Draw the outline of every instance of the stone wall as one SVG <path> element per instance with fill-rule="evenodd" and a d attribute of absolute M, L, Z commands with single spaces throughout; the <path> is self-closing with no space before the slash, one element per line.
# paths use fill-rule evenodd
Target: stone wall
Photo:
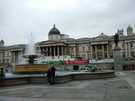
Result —
<path fill-rule="evenodd" d="M 114 71 L 107 71 L 105 72 L 101 72 L 85 73 L 78 73 L 66 75 L 60 76 L 56 76 L 56 83 L 61 83 L 68 82 L 74 80 L 85 80 L 98 79 L 102 79 L 115 77 L 115 75 Z M 40 76 L 34 77 L 31 76 L 27 77 L 20 77 L 12 78 L 8 78 L 1 80 L 0 81 L 0 87 L 7 86 L 19 85 L 30 84 L 43 84 L 47 83 L 47 77 L 45 76 Z"/>

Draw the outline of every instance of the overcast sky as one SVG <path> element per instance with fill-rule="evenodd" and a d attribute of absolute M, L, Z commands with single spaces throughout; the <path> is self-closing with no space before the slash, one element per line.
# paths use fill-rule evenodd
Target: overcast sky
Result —
<path fill-rule="evenodd" d="M 96 36 L 102 32 L 109 35 L 113 35 L 117 30 L 119 27 L 119 29 L 124 28 L 125 33 L 128 25 L 131 25 L 134 29 L 135 27 L 135 0 L 0 0 L 0 39 L 3 39 L 7 45 L 20 44 L 27 43 L 28 37 L 32 31 L 34 38 L 35 42 L 46 40 L 48 39 L 48 34 L 49 30 L 53 27 L 53 24 L 56 24 L 56 26 L 60 31 L 62 34 L 66 34 L 70 35 L 71 38 L 90 37 Z"/>

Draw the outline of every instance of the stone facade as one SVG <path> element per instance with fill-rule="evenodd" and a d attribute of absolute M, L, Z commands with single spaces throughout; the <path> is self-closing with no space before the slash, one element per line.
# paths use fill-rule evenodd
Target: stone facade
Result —
<path fill-rule="evenodd" d="M 44 60 L 43 59 L 46 61 L 53 60 L 62 60 L 79 59 L 98 60 L 109 59 L 113 59 L 114 57 L 113 52 L 114 54 L 114 48 L 115 46 L 113 33 L 112 36 L 109 36 L 103 33 L 99 34 L 97 37 L 89 38 L 78 38 L 80 39 L 69 38 L 69 36 L 64 34 L 61 34 L 59 30 L 54 26 L 49 32 L 47 41 L 37 42 L 35 45 L 37 54 L 41 55 L 43 57 L 38 59 L 40 60 Z M 23 56 L 25 52 L 25 44 L 20 45 L 4 46 L 3 43 L 0 47 L 0 63 L 18 64 L 22 64 L 26 61 L 23 57 Z M 123 33 L 123 29 L 117 31 L 120 37 L 118 45 L 120 47 L 122 56 L 125 60 L 135 59 L 135 33 L 133 33 L 133 29 L 130 25 L 127 29 L 127 35 Z"/>

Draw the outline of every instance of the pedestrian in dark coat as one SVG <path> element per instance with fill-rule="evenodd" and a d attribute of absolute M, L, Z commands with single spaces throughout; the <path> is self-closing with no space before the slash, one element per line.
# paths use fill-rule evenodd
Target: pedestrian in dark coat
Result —
<path fill-rule="evenodd" d="M 48 83 L 51 84 L 51 69 L 52 68 L 48 69 L 47 74 Z"/>
<path fill-rule="evenodd" d="M 54 66 L 52 67 L 51 68 L 51 83 L 54 84 L 55 84 L 55 72 L 56 70 Z"/>

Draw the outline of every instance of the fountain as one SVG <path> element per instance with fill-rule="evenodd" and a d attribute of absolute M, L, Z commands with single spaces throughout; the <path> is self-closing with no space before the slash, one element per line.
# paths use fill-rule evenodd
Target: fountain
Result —
<path fill-rule="evenodd" d="M 23 57 L 26 59 L 27 59 L 27 63 L 23 64 L 16 65 L 15 72 L 16 73 L 40 73 L 47 72 L 48 68 L 48 65 L 44 64 L 37 64 L 35 63 L 36 59 L 40 56 L 38 55 L 37 55 L 35 51 L 36 49 L 35 50 L 35 45 L 33 39 L 32 32 L 31 34 L 28 45 L 26 45 L 25 53 Z"/>
<path fill-rule="evenodd" d="M 28 45 L 26 46 L 25 55 L 23 57 L 29 60 L 27 60 L 28 62 L 28 64 L 35 64 L 33 63 L 37 60 L 34 60 L 39 57 L 36 53 L 35 51 L 35 47 L 33 39 L 32 32 L 31 34 Z"/>

